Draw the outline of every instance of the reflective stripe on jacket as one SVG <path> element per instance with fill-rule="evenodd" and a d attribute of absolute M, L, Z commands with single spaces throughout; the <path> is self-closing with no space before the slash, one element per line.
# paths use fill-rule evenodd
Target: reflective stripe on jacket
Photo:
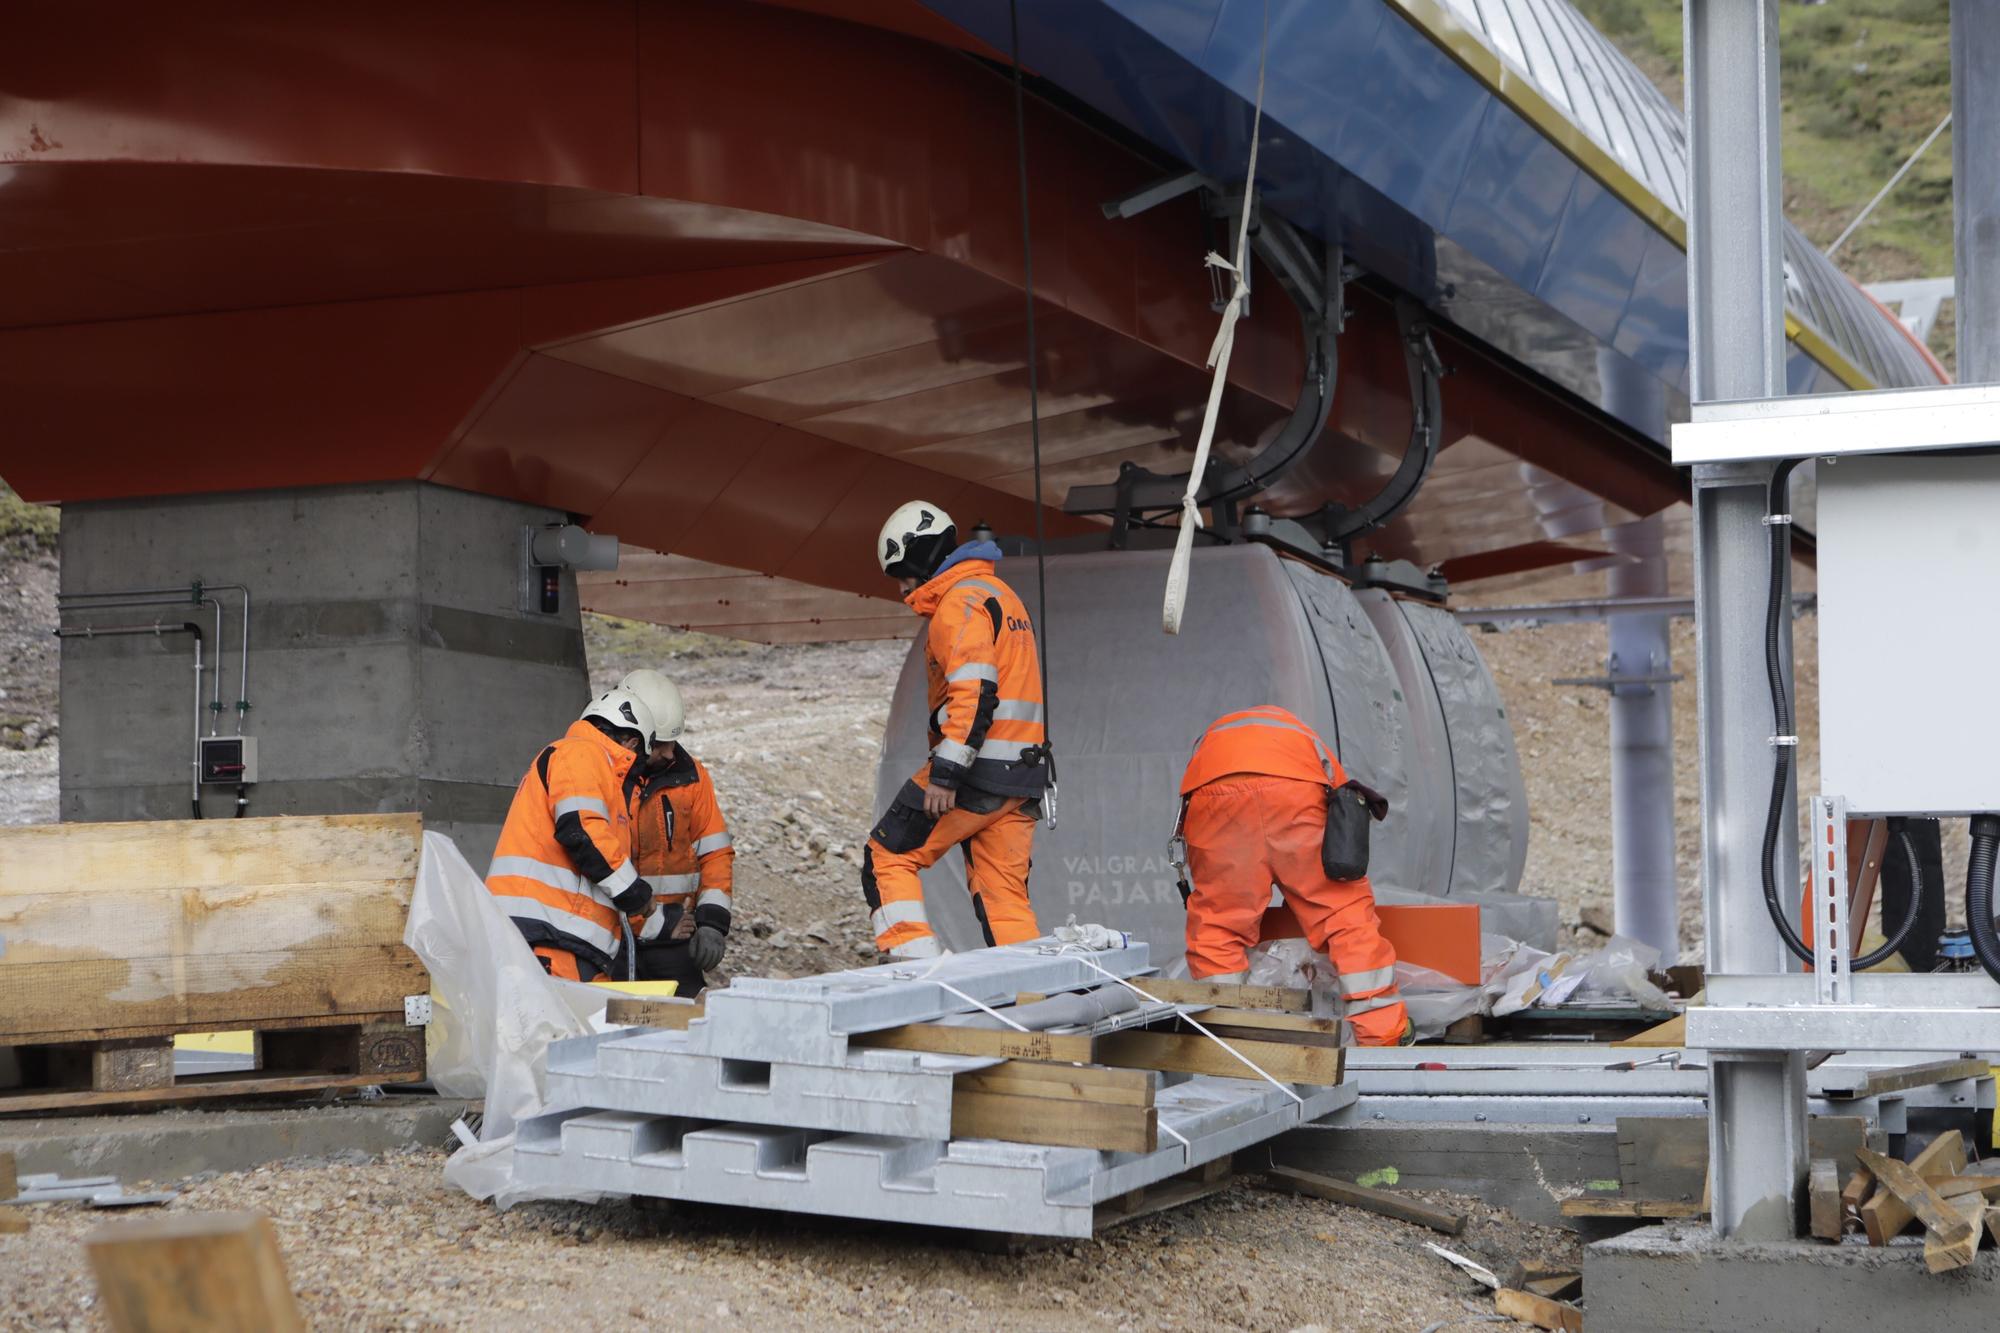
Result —
<path fill-rule="evenodd" d="M 1293 714 L 1272 704 L 1226 714 L 1211 725 L 1199 740 L 1183 776 L 1180 791 L 1184 796 L 1210 781 L 1236 772 L 1288 778 L 1339 788 L 1347 780 L 1341 765 L 1312 729 Z"/>
<path fill-rule="evenodd" d="M 692 911 L 697 922 L 727 933 L 731 921 L 734 843 L 718 803 L 709 771 L 682 746 L 677 746 L 674 761 L 663 771 L 649 774 L 635 792 L 634 853 L 640 874 L 652 884 L 656 894 L 654 910 L 636 927 L 642 939 L 655 939 L 664 927 L 665 909 L 677 905 Z"/>
<path fill-rule="evenodd" d="M 905 602 L 929 620 L 925 638 L 931 754 L 930 782 L 947 789 L 967 785 L 998 795 L 1037 797 L 1046 789 L 1044 705 L 1034 633 L 1025 606 L 987 560 L 969 559 L 954 564 L 908 595 Z"/>
<path fill-rule="evenodd" d="M 541 944 L 575 952 L 607 970 L 622 941 L 619 919 L 610 901 L 640 878 L 631 856 L 631 819 L 626 784 L 636 758 L 587 721 L 577 721 L 561 739 L 544 749 L 517 787 L 485 881 L 531 945 Z"/>

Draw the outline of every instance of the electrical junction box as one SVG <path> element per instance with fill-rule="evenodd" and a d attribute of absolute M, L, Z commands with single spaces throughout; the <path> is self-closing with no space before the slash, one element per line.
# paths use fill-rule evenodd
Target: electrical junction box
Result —
<path fill-rule="evenodd" d="M 2000 453 L 1963 456 L 1900 453 L 1845 456 L 1817 467 L 1821 792 L 1844 797 L 1852 815 L 1928 814 L 1951 815 L 2000 810 L 2000 541 Z"/>
<path fill-rule="evenodd" d="M 257 737 L 239 735 L 232 737 L 206 737 L 200 741 L 200 782 L 205 785 L 226 785 L 251 784 L 257 782 Z"/>

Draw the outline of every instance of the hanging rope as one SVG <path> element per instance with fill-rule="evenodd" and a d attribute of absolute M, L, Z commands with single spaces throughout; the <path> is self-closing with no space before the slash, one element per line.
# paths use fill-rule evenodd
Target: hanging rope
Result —
<path fill-rule="evenodd" d="M 1023 246 L 1023 267 L 1035 528 L 1038 603 L 1034 626 L 1044 708 L 1044 752 L 1049 771 L 1049 783 L 1043 799 L 1048 828 L 1055 829 L 1057 821 L 1057 775 L 1053 750 L 1052 703 L 1049 686 L 1046 590 L 1046 530 L 1039 423 L 1038 364 L 1033 267 L 1033 249 L 1025 120 L 1025 101 L 1019 39 L 1018 0 L 1009 0 L 1011 74 L 1017 149 L 1017 171 Z"/>
<path fill-rule="evenodd" d="M 1197 500 L 1206 472 L 1238 321 L 1249 301 L 1248 229 L 1253 206 L 1268 44 L 1268 4 L 1266 0 L 1260 47 L 1258 77 L 1248 161 L 1233 262 L 1211 251 L 1205 261 L 1209 268 L 1233 274 L 1232 289 L 1206 362 L 1213 376 L 1186 492 L 1183 498 L 1180 522 L 1163 602 L 1162 629 L 1171 636 L 1180 632 L 1187 591 L 1193 537 L 1202 522 Z"/>

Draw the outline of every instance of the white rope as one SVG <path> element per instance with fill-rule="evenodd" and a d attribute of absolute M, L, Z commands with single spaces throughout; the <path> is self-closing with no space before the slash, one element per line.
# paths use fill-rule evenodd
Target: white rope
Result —
<path fill-rule="evenodd" d="M 941 980 L 931 978 L 933 984 L 969 1003 L 1012 1028 L 1018 1032 L 1027 1033 L 1031 1031 L 1006 1015 L 994 1009 L 972 996 Z"/>
<path fill-rule="evenodd" d="M 1300 1105 L 1304 1106 L 1304 1099 L 1288 1086 L 1281 1082 L 1187 1013 L 1177 1008 L 1178 1016 L 1245 1066 Z M 1150 995 L 1128 980 L 1118 976 L 1101 967 L 1091 958 L 1075 954 L 1087 966 L 1109 979 L 1125 987 L 1149 1002 L 1159 1004 L 1168 1003 Z"/>
<path fill-rule="evenodd" d="M 1254 197 L 1256 166 L 1259 152 L 1268 36 L 1268 4 L 1266 0 L 1251 141 L 1233 263 L 1212 251 L 1205 258 L 1207 266 L 1230 272 L 1235 279 L 1206 363 L 1214 372 L 1181 512 L 1181 516 L 1163 602 L 1162 630 L 1168 635 L 1179 634 L 1185 605 L 1194 533 L 1202 524 L 1197 497 L 1204 480 L 1235 336 L 1235 326 L 1248 302 L 1249 257 L 1247 238 Z"/>

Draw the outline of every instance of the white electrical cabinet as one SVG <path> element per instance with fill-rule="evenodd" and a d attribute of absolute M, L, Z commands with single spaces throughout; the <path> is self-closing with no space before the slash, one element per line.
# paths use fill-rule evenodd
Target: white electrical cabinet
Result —
<path fill-rule="evenodd" d="M 1821 791 L 1845 797 L 1851 815 L 1960 814 L 2000 810 L 2000 454 L 1961 456 L 1884 454 L 1846 456 L 1817 468 Z"/>

